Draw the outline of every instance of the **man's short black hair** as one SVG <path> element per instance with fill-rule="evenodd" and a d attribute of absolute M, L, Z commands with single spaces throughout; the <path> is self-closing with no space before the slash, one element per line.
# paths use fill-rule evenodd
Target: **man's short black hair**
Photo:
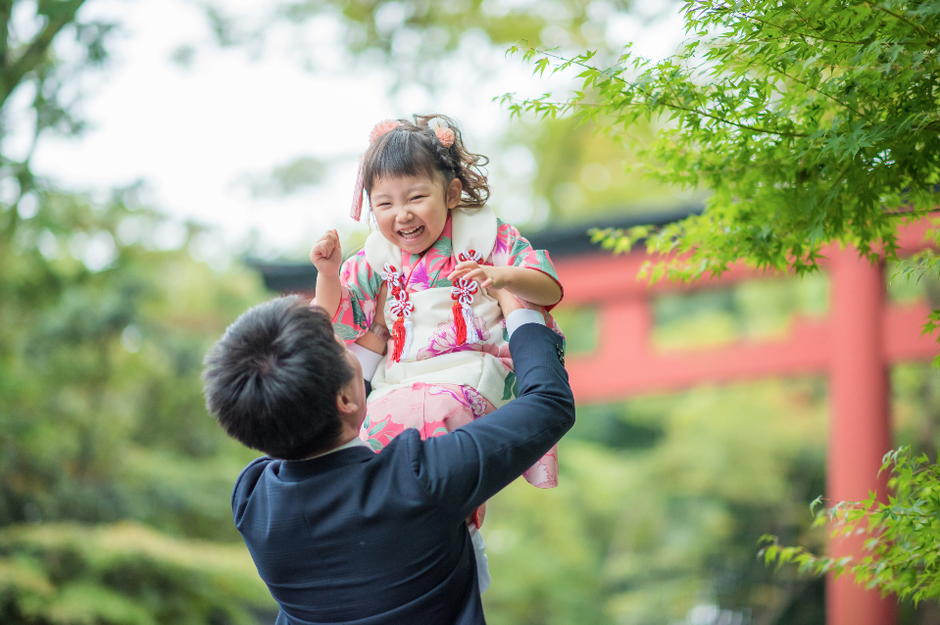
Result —
<path fill-rule="evenodd" d="M 343 348 L 335 340 L 330 318 L 320 308 L 312 308 L 297 295 L 272 300 L 249 309 L 232 324 L 205 356 L 203 377 L 207 408 L 229 435 L 247 446 L 281 459 L 301 459 L 328 449 L 340 434 L 342 425 L 337 412 L 337 394 L 354 376 L 353 370 L 345 360 Z"/>

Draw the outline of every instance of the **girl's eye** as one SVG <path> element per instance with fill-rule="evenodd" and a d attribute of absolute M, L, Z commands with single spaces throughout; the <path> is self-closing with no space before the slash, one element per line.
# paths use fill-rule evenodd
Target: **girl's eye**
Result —
<path fill-rule="evenodd" d="M 424 197 L 423 195 L 419 195 L 412 197 L 412 201 L 416 201 Z"/>

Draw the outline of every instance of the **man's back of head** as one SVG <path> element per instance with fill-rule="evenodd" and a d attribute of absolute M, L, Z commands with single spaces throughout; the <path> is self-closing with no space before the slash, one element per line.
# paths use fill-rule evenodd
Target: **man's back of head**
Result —
<path fill-rule="evenodd" d="M 302 459 L 329 448 L 339 435 L 342 426 L 337 412 L 336 397 L 341 388 L 350 381 L 354 373 L 343 356 L 343 348 L 335 339 L 330 319 L 321 309 L 311 307 L 297 295 L 275 299 L 253 307 L 235 321 L 205 357 L 203 377 L 207 408 L 228 434 L 245 445 L 277 458 Z"/>

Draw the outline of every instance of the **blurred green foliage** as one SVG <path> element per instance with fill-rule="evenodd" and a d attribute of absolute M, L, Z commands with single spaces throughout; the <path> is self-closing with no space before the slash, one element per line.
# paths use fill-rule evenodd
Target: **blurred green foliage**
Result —
<path fill-rule="evenodd" d="M 134 522 L 90 526 L 64 523 L 14 527 L 0 530 L 0 619 L 7 624 L 113 623 L 144 625 L 167 623 L 190 625 L 217 622 L 248 625 L 256 622 L 255 616 L 245 605 L 263 605 L 267 599 L 267 589 L 258 582 L 250 558 L 244 549 L 199 541 L 174 539 Z"/>
<path fill-rule="evenodd" d="M 590 125 L 629 142 L 642 158 L 644 171 L 653 179 L 685 188 L 708 188 L 706 211 L 665 227 L 604 232 L 600 237 L 613 248 L 643 239 L 649 252 L 669 255 L 653 273 L 685 279 L 721 274 L 734 262 L 745 261 L 756 267 L 808 273 L 816 270 L 822 247 L 832 242 L 851 244 L 870 260 L 897 257 L 897 225 L 905 219 L 926 215 L 936 207 L 935 188 L 940 172 L 936 158 L 936 96 L 921 94 L 920 85 L 936 83 L 940 68 L 935 54 L 940 2 L 919 2 L 759 1 L 743 5 L 715 0 L 686 3 L 682 20 L 691 40 L 672 57 L 659 61 L 648 60 L 629 50 L 613 63 L 591 51 L 571 56 L 529 47 L 523 55 L 539 74 L 572 71 L 574 96 L 548 94 L 517 102 L 510 93 L 502 98 L 514 114 L 530 113 L 552 119 L 569 112 Z M 631 135 L 635 125 L 654 120 L 658 126 L 651 141 Z M 935 271 L 938 263 L 930 257 L 924 265 Z"/>
<path fill-rule="evenodd" d="M 0 313 L 3 319 L 0 342 L 3 389 L 0 400 L 4 453 L 0 462 L 5 487 L 0 498 L 0 523 L 30 521 L 30 515 L 49 520 L 64 518 L 103 522 L 145 513 L 146 520 L 174 525 L 190 533 L 207 535 L 218 530 L 223 516 L 206 508 L 201 493 L 193 493 L 188 504 L 159 483 L 164 480 L 188 481 L 191 488 L 216 488 L 225 468 L 234 469 L 246 456 L 220 436 L 203 411 L 199 376 L 204 349 L 240 311 L 263 296 L 256 277 L 239 269 L 220 274 L 191 259 L 186 247 L 161 251 L 151 239 L 169 224 L 153 213 L 128 208 L 120 195 L 100 208 L 82 198 L 55 192 L 38 192 L 37 214 L 20 222 L 12 240 L 0 249 Z M 219 455 L 232 457 L 228 467 L 218 467 Z M 178 461 L 168 464 L 162 452 L 178 454 Z M 187 478 L 188 469 L 203 468 Z"/>
<path fill-rule="evenodd" d="M 829 282 L 826 274 L 813 274 L 801 277 L 780 277 L 748 281 L 726 288 L 710 288 L 688 291 L 666 292 L 656 295 L 653 305 L 656 323 L 653 335 L 654 346 L 663 350 L 709 347 L 747 340 L 758 341 L 784 337 L 798 318 L 810 319 L 824 315 L 827 311 L 829 299 Z"/>
<path fill-rule="evenodd" d="M 567 354 L 584 354 L 589 353 L 597 348 L 599 339 L 598 333 L 599 329 L 596 309 L 589 306 L 573 306 L 563 305 L 551 311 L 553 316 L 565 333 L 565 350 Z"/>
<path fill-rule="evenodd" d="M 255 455 L 228 440 L 205 413 L 198 379 L 205 349 L 241 311 L 264 297 L 256 276 L 236 266 L 221 271 L 195 260 L 205 231 L 168 221 L 139 203 L 134 189 L 119 190 L 106 202 L 59 190 L 30 172 L 30 150 L 20 155 L 0 154 L 0 566 L 0 623 L 58 625 L 270 622 L 271 602 L 232 526 L 228 495 L 237 472 Z M 805 505 L 822 491 L 826 389 L 819 380 L 792 380 L 692 390 L 682 394 L 639 398 L 623 404 L 579 407 L 579 424 L 561 446 L 561 485 L 544 492 L 519 481 L 493 499 L 485 528 L 494 583 L 484 596 L 488 620 L 497 625 L 688 622 L 690 610 L 726 609 L 749 615 L 754 623 L 821 623 L 821 584 L 766 570 L 755 558 L 757 536 L 772 532 L 789 543 L 816 549 L 823 537 L 810 527 Z M 606 19 L 627 9 L 626 3 L 579 0 L 540 3 L 482 2 L 286 2 L 275 9 L 298 24 L 327 14 L 341 17 L 347 49 L 366 58 L 374 51 L 418 80 L 433 80 L 435 66 L 419 60 L 461 52 L 461 41 L 511 43 L 526 37 L 532 45 L 594 44 Z M 77 133 L 85 126 L 65 93 L 79 93 L 78 78 L 104 65 L 111 24 L 82 20 L 81 0 L 42 2 L 0 1 L 2 86 L 0 93 L 0 136 L 17 123 L 6 103 L 17 88 L 29 89 L 35 141 L 45 132 Z M 576 220 L 621 206 L 653 207 L 690 199 L 624 171 L 634 160 L 616 141 L 562 119 L 550 123 L 516 126 L 506 144 L 535 163 L 529 179 L 546 215 Z M 826 298 L 826 282 L 777 280 L 743 285 L 730 291 L 658 298 L 657 342 L 666 347 L 686 348 L 703 338 L 752 339 L 779 333 L 799 314 L 817 314 Z M 899 439 L 922 450 L 936 449 L 940 380 L 934 370 L 906 364 L 893 372 Z M 557 310 L 572 348 L 587 352 L 598 343 L 593 310 Z M 319 163 L 306 160 L 276 170 L 280 194 L 321 177 Z M 207 11 L 220 43 L 242 42 L 220 8 Z M 35 18 L 36 30 L 17 32 L 10 19 L 14 9 Z M 67 60 L 53 53 L 56 37 L 79 46 Z"/>
<path fill-rule="evenodd" d="M 850 573 L 858 583 L 877 588 L 918 605 L 923 600 L 937 601 L 940 597 L 940 543 L 937 530 L 940 517 L 940 467 L 926 454 L 915 455 L 905 446 L 884 455 L 881 471 L 890 472 L 889 486 L 893 491 L 887 502 L 881 500 L 873 493 L 860 502 L 841 502 L 816 516 L 819 526 L 830 524 L 832 535 L 840 537 L 865 536 L 865 554 L 859 558 L 819 556 L 801 546 L 781 546 L 776 536 L 770 535 L 761 538 L 766 545 L 762 553 L 767 564 L 798 564 L 801 572 L 809 572 L 817 575 Z"/>
<path fill-rule="evenodd" d="M 204 411 L 199 374 L 205 349 L 243 309 L 265 297 L 257 276 L 239 268 L 213 269 L 191 257 L 210 234 L 193 225 L 175 223 L 140 204 L 138 187 L 115 191 L 108 200 L 96 200 L 60 189 L 33 174 L 30 163 L 34 147 L 45 133 L 78 134 L 85 126 L 76 113 L 84 76 L 106 64 L 106 39 L 114 24 L 83 20 L 80 1 L 0 2 L 0 140 L 19 132 L 17 141 L 0 143 L 0 267 L 0 623 L 46 625 L 252 623 L 257 610 L 271 610 L 271 601 L 232 525 L 227 495 L 239 470 L 253 455 L 227 439 Z M 5 149 L 25 139 L 27 151 Z"/>
<path fill-rule="evenodd" d="M 36 208 L 29 218 L 18 219 L 0 246 L 0 528 L 0 589 L 3 623 L 208 623 L 221 614 L 231 623 L 250 623 L 253 608 L 271 603 L 233 528 L 227 495 L 239 470 L 255 455 L 226 438 L 204 410 L 200 378 L 202 356 L 209 345 L 242 310 L 265 297 L 257 276 L 235 267 L 221 273 L 191 259 L 189 248 L 202 235 L 197 228 L 186 229 L 144 209 L 129 207 L 135 195 L 131 189 L 98 206 L 84 197 L 34 188 Z M 180 229 L 182 237 L 171 249 L 160 249 L 161 232 Z M 0 213 L 9 225 L 14 208 L 7 206 Z"/>
<path fill-rule="evenodd" d="M 527 223 L 536 228 L 547 225 L 594 223 L 627 215 L 643 215 L 701 204 L 705 196 L 697 190 L 682 190 L 643 176 L 634 153 L 621 137 L 605 134 L 572 118 L 533 120 L 515 119 L 490 166 L 497 180 L 505 181 L 491 201 L 503 217 L 515 223 Z M 650 138 L 654 129 L 649 124 L 640 123 L 630 129 L 631 136 Z"/>
<path fill-rule="evenodd" d="M 940 375 L 926 363 L 898 365 L 892 372 L 896 442 L 900 447 L 884 456 L 882 470 L 890 474 L 891 496 L 884 502 L 872 497 L 860 502 L 839 502 L 830 508 L 814 505 L 817 526 L 829 525 L 833 536 L 849 536 L 860 532 L 866 536 L 866 555 L 853 561 L 830 559 L 803 545 L 791 546 L 774 535 L 766 536 L 763 556 L 768 563 L 797 564 L 801 572 L 819 574 L 831 571 L 850 572 L 857 581 L 883 589 L 907 601 L 902 606 L 905 616 L 923 623 L 935 622 L 940 593 L 937 532 L 940 504 L 940 468 L 936 459 L 940 441 L 937 414 L 940 409 Z"/>
<path fill-rule="evenodd" d="M 383 63 L 395 68 L 397 80 L 416 81 L 432 86 L 438 81 L 441 68 L 452 62 L 455 54 L 472 55 L 493 44 L 500 47 L 524 40 L 534 45 L 582 47 L 604 39 L 607 21 L 613 14 L 626 12 L 632 3 L 627 0 L 450 0 L 435 2 L 420 0 L 290 0 L 273 5 L 269 19 L 301 28 L 325 16 L 335 18 L 341 29 L 340 42 L 351 56 L 374 64 Z M 216 31 L 220 43 L 240 38 L 246 40 L 265 36 L 265 32 L 239 25 L 235 18 L 214 20 L 223 27 Z M 228 13 L 218 2 L 208 8 L 209 16 Z M 314 53 L 305 58 L 315 68 L 319 61 Z"/>

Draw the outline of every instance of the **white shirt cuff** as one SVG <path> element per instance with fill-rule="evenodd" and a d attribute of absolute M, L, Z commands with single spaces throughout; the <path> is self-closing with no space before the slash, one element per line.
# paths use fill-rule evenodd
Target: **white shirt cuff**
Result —
<path fill-rule="evenodd" d="M 518 309 L 509 313 L 506 317 L 506 327 L 510 338 L 516 329 L 524 324 L 533 323 L 545 326 L 546 325 L 542 311 L 527 309 Z"/>
<path fill-rule="evenodd" d="M 384 357 L 382 354 L 378 354 L 357 344 L 353 343 L 348 345 L 348 348 L 359 361 L 361 366 L 364 380 L 370 382 L 379 364 Z"/>

